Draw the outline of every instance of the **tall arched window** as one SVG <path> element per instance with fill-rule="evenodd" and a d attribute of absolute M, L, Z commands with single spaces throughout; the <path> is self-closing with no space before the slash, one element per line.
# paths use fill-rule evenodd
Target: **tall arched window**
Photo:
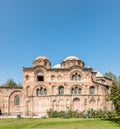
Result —
<path fill-rule="evenodd" d="M 80 109 L 80 99 L 79 98 L 75 98 L 73 101 L 73 110 L 75 110 L 79 111 Z"/>
<path fill-rule="evenodd" d="M 75 81 L 80 81 L 81 80 L 81 76 L 77 73 L 76 73 L 72 75 L 72 80 Z"/>
<path fill-rule="evenodd" d="M 25 78 L 27 82 L 29 79 L 29 75 L 26 75 Z"/>
<path fill-rule="evenodd" d="M 38 72 L 37 75 L 37 81 L 44 81 L 44 77 L 43 72 Z"/>
<path fill-rule="evenodd" d="M 59 88 L 59 95 L 63 95 L 64 93 L 64 88 L 65 87 L 61 86 Z"/>
<path fill-rule="evenodd" d="M 80 87 L 76 86 L 72 88 L 71 93 L 72 94 L 81 94 L 82 91 Z"/>
<path fill-rule="evenodd" d="M 36 95 L 38 96 L 42 96 L 47 95 L 47 89 L 43 87 L 39 87 L 41 88 L 37 88 L 36 91 Z"/>
<path fill-rule="evenodd" d="M 14 101 L 14 105 L 19 105 L 20 103 L 20 99 L 18 95 L 16 97 L 15 95 Z"/>
<path fill-rule="evenodd" d="M 89 90 L 90 95 L 91 94 L 95 94 L 95 87 L 93 86 L 91 86 Z"/>

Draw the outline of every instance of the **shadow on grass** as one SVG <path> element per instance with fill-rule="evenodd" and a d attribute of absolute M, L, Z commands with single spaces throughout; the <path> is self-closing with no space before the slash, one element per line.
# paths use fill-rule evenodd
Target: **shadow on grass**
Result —
<path fill-rule="evenodd" d="M 120 118 L 113 118 L 109 119 L 101 119 L 105 121 L 110 121 L 114 123 L 119 124 L 120 127 Z"/>

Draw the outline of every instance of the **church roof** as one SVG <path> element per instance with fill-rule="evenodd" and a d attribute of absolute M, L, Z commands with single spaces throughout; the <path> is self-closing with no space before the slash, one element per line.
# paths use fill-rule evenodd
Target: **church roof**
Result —
<path fill-rule="evenodd" d="M 50 60 L 45 56 L 40 56 L 38 57 L 34 60 L 43 59 L 46 60 L 44 59 Z"/>
<path fill-rule="evenodd" d="M 80 60 L 78 57 L 74 56 L 69 56 L 65 58 L 64 61 L 71 60 Z"/>
<path fill-rule="evenodd" d="M 57 64 L 52 67 L 53 68 L 61 68 L 61 64 Z"/>
<path fill-rule="evenodd" d="M 104 75 L 98 71 L 94 71 L 97 72 L 96 77 L 104 77 Z"/>

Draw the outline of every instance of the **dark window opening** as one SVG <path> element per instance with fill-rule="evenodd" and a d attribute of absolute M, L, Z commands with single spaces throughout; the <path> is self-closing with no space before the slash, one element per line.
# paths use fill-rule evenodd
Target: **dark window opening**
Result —
<path fill-rule="evenodd" d="M 89 90 L 90 94 L 95 94 L 95 87 L 91 86 L 93 87 L 90 87 L 90 92 Z"/>
<path fill-rule="evenodd" d="M 47 89 L 43 87 L 41 87 L 37 89 L 36 92 L 37 96 L 42 96 L 47 95 Z"/>
<path fill-rule="evenodd" d="M 37 81 L 44 81 L 44 77 L 42 76 L 37 76 Z"/>
<path fill-rule="evenodd" d="M 71 93 L 74 94 L 81 94 L 82 91 L 81 88 L 77 87 L 73 87 L 75 88 L 72 88 Z"/>
<path fill-rule="evenodd" d="M 76 74 L 72 75 L 72 80 L 75 81 L 80 81 L 81 80 L 81 76 L 79 74 L 75 73 Z"/>
<path fill-rule="evenodd" d="M 44 81 L 44 77 L 43 72 L 38 72 L 37 75 L 37 81 Z"/>
<path fill-rule="evenodd" d="M 64 95 L 64 88 L 65 87 L 61 86 L 59 88 L 59 95 Z"/>
<path fill-rule="evenodd" d="M 14 100 L 14 105 L 19 105 L 20 101 L 19 96 L 16 96 Z"/>

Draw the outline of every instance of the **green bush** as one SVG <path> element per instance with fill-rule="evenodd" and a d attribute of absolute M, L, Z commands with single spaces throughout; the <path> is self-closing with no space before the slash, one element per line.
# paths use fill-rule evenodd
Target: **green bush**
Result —
<path fill-rule="evenodd" d="M 70 109 L 67 111 L 58 111 L 51 109 L 47 111 L 47 114 L 49 118 L 59 118 L 57 117 L 62 118 L 110 118 L 108 119 L 113 118 L 115 118 L 117 116 L 115 111 L 100 110 L 95 110 L 91 109 L 85 112 L 86 111 L 80 112 L 76 111 L 78 110 L 74 111 Z"/>
<path fill-rule="evenodd" d="M 20 113 L 19 115 L 18 113 L 17 118 L 20 119 L 22 118 Z"/>

